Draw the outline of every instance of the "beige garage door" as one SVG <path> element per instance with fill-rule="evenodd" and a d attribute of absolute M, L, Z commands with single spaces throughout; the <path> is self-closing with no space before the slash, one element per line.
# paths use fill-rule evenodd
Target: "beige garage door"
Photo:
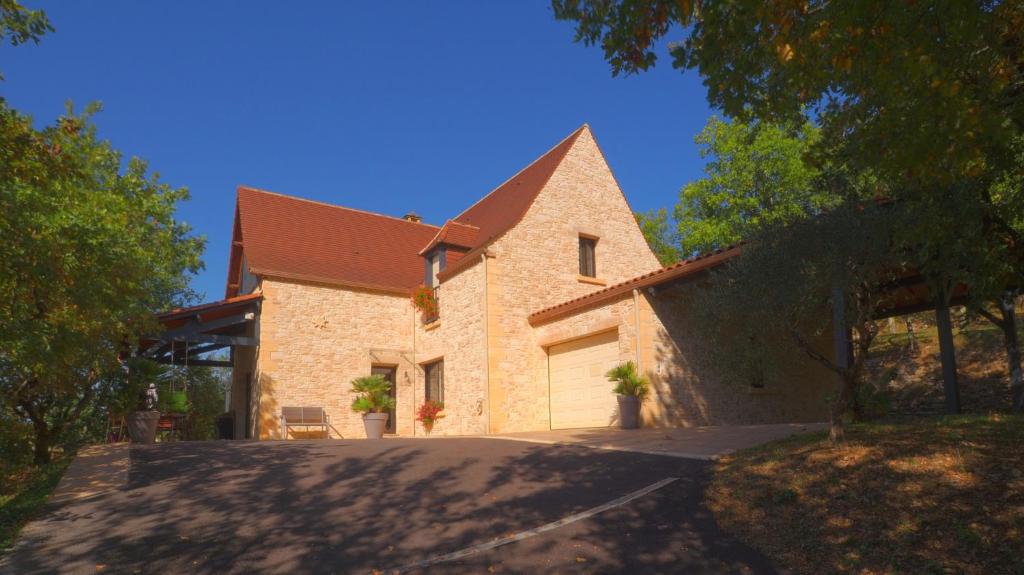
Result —
<path fill-rule="evenodd" d="M 605 373 L 617 364 L 619 356 L 618 335 L 615 330 L 549 347 L 550 404 L 552 429 L 559 429 L 608 426 L 614 423 L 617 412 L 617 401 L 612 391 L 613 384 L 606 379 Z"/>

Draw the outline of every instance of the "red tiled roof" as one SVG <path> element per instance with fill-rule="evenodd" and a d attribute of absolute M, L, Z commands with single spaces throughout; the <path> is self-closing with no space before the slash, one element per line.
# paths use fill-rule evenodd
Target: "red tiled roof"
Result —
<path fill-rule="evenodd" d="M 442 281 L 454 275 L 463 268 L 477 260 L 476 256 L 501 235 L 519 222 L 579 136 L 589 126 L 585 124 L 569 135 L 558 144 L 453 219 L 455 222 L 475 226 L 479 229 L 473 249 L 455 264 L 448 265 L 438 276 Z"/>
<path fill-rule="evenodd" d="M 294 279 L 405 293 L 423 281 L 424 269 L 421 254 L 442 242 L 468 250 L 464 257 L 451 259 L 439 278 L 445 279 L 468 265 L 498 237 L 519 222 L 581 133 L 588 128 L 585 124 L 441 228 L 391 217 L 239 186 L 226 293 L 227 297 L 237 295 L 241 281 L 242 254 L 251 273 Z"/>
<path fill-rule="evenodd" d="M 466 248 L 471 248 L 475 246 L 475 242 L 479 232 L 478 227 L 449 220 L 441 229 L 428 245 L 419 252 L 421 256 L 441 243 Z"/>
<path fill-rule="evenodd" d="M 239 268 L 242 251 L 249 269 L 256 274 L 404 293 L 422 282 L 424 270 L 418 251 L 438 233 L 436 226 L 278 194 L 242 186 L 238 188 L 236 237 L 232 247 L 231 273 Z M 236 272 L 233 285 L 229 279 L 228 296 L 238 292 Z"/>
<path fill-rule="evenodd" d="M 479 239 L 484 242 L 510 229 L 525 213 L 573 144 L 586 127 L 586 124 L 577 129 L 558 144 L 453 219 L 454 221 L 475 226 L 480 230 Z"/>
<path fill-rule="evenodd" d="M 629 293 L 634 289 L 640 289 L 661 284 L 697 273 L 716 266 L 741 254 L 742 244 L 737 244 L 679 262 L 588 294 L 532 313 L 528 318 L 530 325 L 538 325 L 611 300 Z"/>

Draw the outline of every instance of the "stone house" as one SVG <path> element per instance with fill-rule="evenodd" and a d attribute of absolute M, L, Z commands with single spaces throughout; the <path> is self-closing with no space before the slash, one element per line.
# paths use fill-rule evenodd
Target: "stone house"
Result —
<path fill-rule="evenodd" d="M 364 437 L 360 415 L 351 411 L 350 380 L 377 372 L 393 380 L 397 406 L 389 421 L 389 432 L 402 436 L 422 435 L 414 411 L 427 399 L 443 400 L 445 417 L 436 423 L 433 434 L 461 435 L 615 425 L 617 404 L 604 373 L 620 361 L 633 360 L 654 382 L 654 392 L 642 409 L 645 426 L 676 426 L 825 420 L 826 410 L 821 398 L 831 379 L 819 368 L 795 364 L 791 373 L 763 387 L 723 380 L 699 353 L 699 335 L 687 331 L 685 305 L 672 294 L 673 286 L 738 253 L 738 248 L 662 268 L 644 240 L 630 208 L 588 126 L 584 125 L 440 228 L 409 214 L 402 219 L 243 187 L 238 188 L 226 298 L 261 296 L 260 308 L 248 329 L 254 345 L 235 348 L 231 405 L 236 415 L 235 437 L 280 438 L 280 409 L 287 406 L 321 406 L 331 415 L 331 436 Z M 435 288 L 440 309 L 437 318 L 426 318 L 411 304 L 410 293 L 421 284 Z"/>

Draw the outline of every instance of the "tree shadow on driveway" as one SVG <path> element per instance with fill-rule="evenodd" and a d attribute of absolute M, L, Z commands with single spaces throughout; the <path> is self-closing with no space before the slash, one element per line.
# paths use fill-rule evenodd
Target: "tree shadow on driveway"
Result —
<path fill-rule="evenodd" d="M 721 533 L 701 500 L 711 469 L 708 463 L 648 455 L 474 438 L 450 438 L 426 440 L 167 443 L 133 447 L 127 488 L 91 500 L 68 503 L 31 525 L 0 569 L 14 573 L 255 573 L 390 573 L 395 568 L 536 527 L 607 502 L 670 476 L 681 479 L 626 505 L 542 535 L 418 572 L 770 573 L 775 571 L 762 556 Z"/>

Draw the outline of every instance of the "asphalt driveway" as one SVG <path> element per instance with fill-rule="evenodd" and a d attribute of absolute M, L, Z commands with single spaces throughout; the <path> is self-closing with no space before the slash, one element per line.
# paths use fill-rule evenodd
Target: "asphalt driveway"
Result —
<path fill-rule="evenodd" d="M 131 447 L 127 483 L 120 489 L 57 505 L 47 516 L 27 527 L 14 551 L 0 562 L 0 571 L 14 573 L 370 573 L 375 572 L 466 573 L 775 573 L 773 566 L 759 554 L 721 533 L 701 501 L 712 463 L 656 455 L 478 438 L 425 440 L 173 443 Z M 465 549 L 466 556 L 418 568 L 423 560 Z M 481 552 L 473 548 L 511 535 L 524 539 Z M 631 494 L 636 498 L 618 506 L 603 508 Z M 636 493 L 671 478 L 678 478 L 652 491 Z M 570 517 L 578 520 L 553 526 L 547 524 Z M 546 525 L 547 530 L 531 537 L 531 530 Z"/>

